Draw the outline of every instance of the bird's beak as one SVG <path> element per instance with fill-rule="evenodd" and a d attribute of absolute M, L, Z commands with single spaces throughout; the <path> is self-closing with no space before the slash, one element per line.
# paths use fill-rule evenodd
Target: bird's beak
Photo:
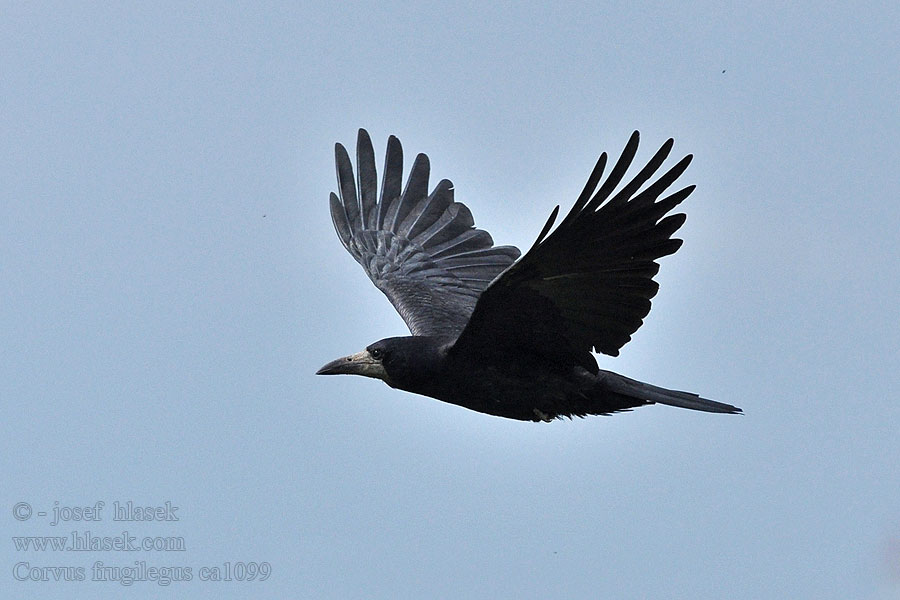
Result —
<path fill-rule="evenodd" d="M 385 370 L 381 363 L 373 358 L 366 349 L 361 352 L 334 360 L 326 364 L 317 371 L 317 375 L 353 374 L 381 379 L 385 379 Z"/>

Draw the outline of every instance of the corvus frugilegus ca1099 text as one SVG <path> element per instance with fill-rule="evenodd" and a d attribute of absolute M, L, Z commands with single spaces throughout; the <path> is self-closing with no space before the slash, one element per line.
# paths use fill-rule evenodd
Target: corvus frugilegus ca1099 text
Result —
<path fill-rule="evenodd" d="M 685 214 L 667 215 L 694 190 L 692 185 L 659 199 L 691 163 L 688 155 L 641 190 L 658 171 L 674 144 L 670 138 L 635 177 L 615 192 L 636 154 L 639 136 L 635 131 L 605 181 L 601 182 L 608 155 L 602 153 L 577 201 L 564 219 L 550 232 L 560 208 L 556 207 L 530 250 L 523 256 L 514 246 L 495 246 L 489 233 L 475 228 L 469 208 L 453 200 L 454 186 L 445 178 L 429 193 L 429 160 L 419 153 L 402 191 L 402 149 L 397 137 L 389 137 L 380 194 L 371 139 L 365 130 L 358 131 L 356 178 L 345 147 L 335 145 L 339 195 L 330 194 L 332 220 L 342 243 L 399 312 L 413 335 L 376 341 L 361 352 L 325 364 L 317 374 L 355 374 L 381 379 L 391 386 L 492 415 L 528 421 L 547 421 L 560 417 L 608 414 L 656 403 L 709 412 L 739 413 L 741 409 L 690 393 L 653 386 L 599 368 L 591 350 L 615 357 L 643 322 L 659 285 L 652 279 L 659 269 L 656 259 L 674 253 L 683 241 L 670 238 L 685 222 Z"/>

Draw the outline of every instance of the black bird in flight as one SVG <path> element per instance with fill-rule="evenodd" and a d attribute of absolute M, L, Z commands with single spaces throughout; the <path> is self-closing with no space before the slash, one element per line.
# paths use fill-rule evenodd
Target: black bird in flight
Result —
<path fill-rule="evenodd" d="M 551 233 L 560 206 L 556 207 L 530 250 L 523 256 L 514 246 L 495 246 L 489 233 L 475 228 L 469 208 L 455 201 L 453 184 L 444 178 L 429 194 L 429 159 L 419 153 L 402 191 L 403 152 L 398 138 L 389 137 L 380 194 L 371 139 L 362 128 L 358 134 L 356 178 L 346 149 L 338 143 L 335 149 L 339 193 L 330 195 L 331 216 L 341 242 L 400 313 L 413 335 L 379 340 L 360 352 L 325 364 L 317 374 L 353 374 L 382 379 L 390 386 L 492 415 L 528 421 L 547 421 L 562 417 L 608 414 L 656 403 L 709 412 L 740 413 L 741 409 L 690 393 L 662 388 L 599 369 L 591 350 L 615 357 L 643 322 L 659 285 L 652 279 L 659 269 L 656 259 L 676 252 L 683 240 L 670 238 L 685 223 L 685 214 L 666 215 L 694 190 L 692 185 L 659 199 L 684 171 L 693 157 L 688 155 L 641 190 L 658 171 L 674 145 L 670 138 L 640 171 L 614 194 L 637 152 L 639 134 L 635 131 L 605 181 L 601 182 L 608 156 L 602 153 L 572 209 Z"/>

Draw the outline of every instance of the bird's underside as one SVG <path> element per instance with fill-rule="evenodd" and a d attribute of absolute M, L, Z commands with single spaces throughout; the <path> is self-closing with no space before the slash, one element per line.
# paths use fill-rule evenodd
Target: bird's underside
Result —
<path fill-rule="evenodd" d="M 433 397 L 483 413 L 525 421 L 549 421 L 564 417 L 584 417 L 588 415 L 607 415 L 658 402 L 674 406 L 709 412 L 735 413 L 741 411 L 735 407 L 701 398 L 695 394 L 660 388 L 631 379 L 605 369 L 594 373 L 576 365 L 565 373 L 559 373 L 536 366 L 530 369 L 523 368 L 510 373 L 508 365 L 481 364 L 471 366 L 468 377 L 463 381 L 446 378 L 454 384 L 434 392 Z"/>
<path fill-rule="evenodd" d="M 402 149 L 396 137 L 389 137 L 380 194 L 371 142 L 365 130 L 360 130 L 357 146 L 357 174 L 344 147 L 336 144 L 336 161 L 340 196 L 331 194 L 331 214 L 341 242 L 400 313 L 413 335 L 380 340 L 361 352 L 327 363 L 318 374 L 356 374 L 382 379 L 391 386 L 489 414 L 521 420 L 546 421 L 554 418 L 613 413 L 656 402 L 705 412 L 739 413 L 741 409 L 692 394 L 653 386 L 598 368 L 592 350 L 614 356 L 643 322 L 659 286 L 652 280 L 659 268 L 656 259 L 675 252 L 682 242 L 671 237 L 685 220 L 685 214 L 667 214 L 693 191 L 693 185 L 661 197 L 691 162 L 689 155 L 661 174 L 656 174 L 673 146 L 670 139 L 631 180 L 620 186 L 637 150 L 638 135 L 636 131 L 602 184 L 607 154 L 600 157 L 575 205 L 554 229 L 558 205 L 532 247 L 524 256 L 513 246 L 495 246 L 488 232 L 476 229 L 469 209 L 453 200 L 454 188 L 446 179 L 428 192 L 429 161 L 422 153 L 416 159 L 402 192 Z"/>

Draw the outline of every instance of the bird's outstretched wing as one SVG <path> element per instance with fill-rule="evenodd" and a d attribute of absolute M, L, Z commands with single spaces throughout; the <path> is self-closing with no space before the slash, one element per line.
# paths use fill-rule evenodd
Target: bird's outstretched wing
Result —
<path fill-rule="evenodd" d="M 674 145 L 670 138 L 644 168 L 614 195 L 635 155 L 640 135 L 635 131 L 606 180 L 598 188 L 608 157 L 602 153 L 576 203 L 559 225 L 548 235 L 560 209 L 557 205 L 532 248 L 483 292 L 466 327 L 451 350 L 473 356 L 525 351 L 542 356 L 549 362 L 557 361 L 562 365 L 577 363 L 596 373 L 597 366 L 589 350 L 615 356 L 643 322 L 659 285 L 652 280 L 659 268 L 656 259 L 674 253 L 683 241 L 670 238 L 685 221 L 685 214 L 665 215 L 694 191 L 692 185 L 659 200 L 660 196 L 686 169 L 692 158 L 689 154 L 642 191 L 638 190 L 658 171 Z"/>
<path fill-rule="evenodd" d="M 340 197 L 332 192 L 330 199 L 332 220 L 343 245 L 362 266 L 372 281 L 388 298 L 403 318 L 413 335 L 457 336 L 467 322 L 481 293 L 496 276 L 510 266 L 520 256 L 520 250 L 511 246 L 493 247 L 493 240 L 487 232 L 475 228 L 471 213 L 466 206 L 453 200 L 453 184 L 445 178 L 428 194 L 429 162 L 426 155 L 420 153 L 415 159 L 405 189 L 401 192 L 403 161 L 401 143 L 392 135 L 388 141 L 380 197 L 373 149 L 368 133 L 360 128 L 357 143 L 357 179 L 346 149 L 336 143 L 335 156 Z"/>

